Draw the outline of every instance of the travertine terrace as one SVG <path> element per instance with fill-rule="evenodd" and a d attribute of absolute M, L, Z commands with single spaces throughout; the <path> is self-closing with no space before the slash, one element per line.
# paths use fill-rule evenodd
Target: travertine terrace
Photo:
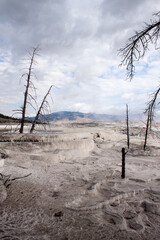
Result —
<path fill-rule="evenodd" d="M 0 214 L 1 218 L 0 225 L 0 239 L 21 240 L 62 240 L 81 239 L 85 240 L 90 239 L 130 239 L 134 240 L 145 239 L 159 239 L 160 233 L 160 153 L 159 124 L 155 125 L 149 137 L 148 146 L 145 152 L 143 150 L 145 127 L 142 123 L 134 123 L 130 124 L 130 148 L 126 155 L 126 178 L 121 180 L 121 150 L 124 146 L 127 152 L 126 141 L 126 128 L 125 123 L 121 122 L 91 123 L 88 122 L 84 123 L 73 122 L 71 123 L 52 124 L 46 133 L 40 131 L 32 134 L 20 134 L 1 131 L 0 138 L 0 150 L 1 154 L 0 165 Z"/>

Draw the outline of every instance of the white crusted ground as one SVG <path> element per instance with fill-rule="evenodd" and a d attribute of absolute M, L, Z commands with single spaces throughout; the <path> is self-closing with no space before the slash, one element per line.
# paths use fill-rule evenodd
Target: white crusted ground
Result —
<path fill-rule="evenodd" d="M 113 122 L 111 123 L 75 123 L 56 125 L 52 125 L 51 129 L 58 132 L 46 134 L 41 133 L 18 135 L 20 134 L 1 133 L 0 140 L 0 149 L 2 157 L 0 161 L 0 239 L 17 240 L 30 240 L 34 239 L 39 240 L 50 240 L 107 239 L 130 239 L 134 240 L 145 239 L 159 239 L 160 233 L 160 154 L 159 124 L 155 125 L 149 138 L 147 151 L 143 152 L 143 141 L 145 130 L 142 124 L 136 123 L 132 123 L 130 130 L 130 140 L 131 144 L 130 149 L 126 155 L 126 178 L 121 180 L 121 148 L 126 146 L 125 124 L 121 122 Z"/>

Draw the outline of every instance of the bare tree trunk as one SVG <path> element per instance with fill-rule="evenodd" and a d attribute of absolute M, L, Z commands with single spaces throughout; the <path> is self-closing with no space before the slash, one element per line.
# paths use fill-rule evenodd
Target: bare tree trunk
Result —
<path fill-rule="evenodd" d="M 46 100 L 46 99 L 50 92 L 53 85 L 51 85 L 47 93 L 44 97 L 42 102 L 40 106 L 36 116 L 32 124 L 30 131 L 30 133 L 32 133 L 35 127 L 35 123 L 36 124 L 42 109 L 43 109 L 43 106 Z"/>
<path fill-rule="evenodd" d="M 126 156 L 125 148 L 122 148 L 122 171 L 121 178 L 124 179 L 125 177 L 125 154 Z"/>
<path fill-rule="evenodd" d="M 29 69 L 29 71 L 27 75 L 27 83 L 25 92 L 24 97 L 24 103 L 22 109 L 22 116 L 20 130 L 20 131 L 18 132 L 23 133 L 24 127 L 25 117 L 26 113 L 26 109 L 28 94 L 29 89 L 30 85 L 31 74 L 32 70 L 32 66 L 34 62 L 34 58 L 37 50 L 38 50 L 38 47 L 34 48 L 33 47 L 33 52 L 32 52 L 30 64 Z"/>
<path fill-rule="evenodd" d="M 145 140 L 144 145 L 144 151 L 145 151 L 147 143 L 148 133 L 149 129 L 150 117 L 150 112 L 148 112 L 148 114 L 146 126 Z"/>
<path fill-rule="evenodd" d="M 129 150 L 130 145 L 130 141 L 129 132 L 129 121 L 128 110 L 128 106 L 126 103 L 126 118 L 127 132 L 127 145 Z"/>

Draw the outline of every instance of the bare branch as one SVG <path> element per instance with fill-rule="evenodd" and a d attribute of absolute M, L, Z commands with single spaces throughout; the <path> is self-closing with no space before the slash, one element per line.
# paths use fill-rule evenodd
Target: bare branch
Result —
<path fill-rule="evenodd" d="M 160 12 L 158 12 L 153 15 L 159 20 L 152 21 L 151 24 L 149 24 L 145 23 L 144 29 L 140 31 L 136 31 L 134 36 L 131 37 L 123 48 L 119 49 L 118 54 L 122 57 L 121 66 L 124 65 L 126 66 L 127 74 L 127 76 L 131 81 L 135 73 L 135 61 L 138 61 L 143 58 L 148 49 L 150 44 L 155 44 L 155 48 L 157 45 L 157 41 L 159 37 L 160 33 Z"/>
<path fill-rule="evenodd" d="M 0 174 L 0 181 L 1 179 L 3 183 L 6 188 L 8 188 L 12 183 L 14 181 L 18 179 L 26 178 L 27 177 L 31 175 L 33 173 L 30 173 L 24 176 L 20 177 L 11 178 L 11 175 L 5 175 L 1 173 Z"/>
<path fill-rule="evenodd" d="M 36 109 L 31 102 L 27 102 L 28 106 L 29 104 L 36 112 Z"/>
<path fill-rule="evenodd" d="M 22 113 L 22 109 L 18 109 L 14 110 L 11 111 L 20 112 Z"/>
<path fill-rule="evenodd" d="M 42 102 L 40 106 L 34 121 L 31 128 L 30 133 L 33 132 L 35 125 L 38 120 L 39 117 L 43 111 L 44 107 L 47 111 L 46 106 L 50 105 L 49 104 L 48 101 L 46 99 L 50 92 L 53 86 L 54 85 L 51 85 L 48 91 L 44 97 Z M 48 120 L 47 121 L 48 123 Z"/>

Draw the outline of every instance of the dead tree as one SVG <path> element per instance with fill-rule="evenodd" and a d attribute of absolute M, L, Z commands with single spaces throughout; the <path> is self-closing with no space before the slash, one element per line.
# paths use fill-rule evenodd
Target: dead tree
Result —
<path fill-rule="evenodd" d="M 33 65 L 35 61 L 35 56 L 38 55 L 39 48 L 38 46 L 34 48 L 33 49 L 33 50 L 31 54 L 29 55 L 31 55 L 29 69 L 28 68 L 28 73 L 22 75 L 22 77 L 26 75 L 27 76 L 24 97 L 24 101 L 21 112 L 22 112 L 22 116 L 20 128 L 19 132 L 22 133 L 23 133 L 24 129 L 25 118 L 26 114 L 26 107 L 28 102 L 29 90 L 29 89 L 31 85 L 31 83 L 33 87 L 34 87 L 32 83 L 31 80 Z M 34 99 L 30 94 L 30 96 L 34 101 Z M 31 103 L 30 104 L 31 106 Z"/>
<path fill-rule="evenodd" d="M 127 132 L 127 145 L 129 150 L 130 145 L 130 141 L 129 130 L 129 121 L 128 110 L 128 106 L 126 103 L 126 118 Z"/>
<path fill-rule="evenodd" d="M 147 51 L 148 51 L 150 44 L 155 44 L 155 48 L 157 46 L 157 42 L 159 38 L 160 34 L 160 11 L 152 15 L 155 17 L 155 20 L 151 20 L 150 24 L 146 23 L 143 29 L 135 32 L 135 35 L 128 39 L 128 41 L 124 47 L 119 50 L 119 54 L 122 58 L 121 65 L 125 65 L 126 67 L 127 72 L 127 76 L 131 81 L 135 73 L 135 62 L 138 61 L 143 58 Z M 149 126 L 151 130 L 152 121 L 154 116 L 154 112 L 156 100 L 159 93 L 160 89 L 158 88 L 153 97 L 146 110 L 147 115 L 146 132 L 145 137 L 144 150 L 145 150 L 147 142 L 148 132 L 149 128 Z"/>
<path fill-rule="evenodd" d="M 157 99 L 160 91 L 160 88 L 159 88 L 151 95 L 153 96 L 151 100 L 148 102 L 147 107 L 145 111 L 145 113 L 147 113 L 149 117 L 149 127 L 151 131 L 152 124 L 154 117 L 154 113 L 156 106 Z"/>
<path fill-rule="evenodd" d="M 52 85 L 51 85 L 47 93 L 44 97 L 42 102 L 40 106 L 36 116 L 32 124 L 30 131 L 30 133 L 32 133 L 34 129 L 36 124 L 38 122 L 39 116 L 43 113 L 41 113 L 43 109 L 44 108 L 48 106 L 45 106 L 49 104 L 48 103 L 46 100 L 47 96 L 50 94 L 51 88 L 54 86 Z M 44 118 L 44 115 L 43 116 Z"/>
<path fill-rule="evenodd" d="M 12 182 L 18 179 L 26 178 L 27 177 L 31 175 L 33 173 L 29 173 L 29 174 L 22 177 L 19 177 L 11 178 L 11 175 L 5 175 L 1 173 L 0 174 L 0 180 L 1 180 L 3 185 L 7 188 L 12 184 Z"/>
<path fill-rule="evenodd" d="M 145 139 L 144 144 L 144 152 L 146 149 L 147 143 L 149 128 L 149 122 L 150 118 L 150 114 L 148 111 L 148 115 L 146 125 Z"/>
<path fill-rule="evenodd" d="M 143 29 L 135 32 L 135 35 L 128 39 L 128 40 L 125 46 L 119 50 L 119 54 L 122 58 L 121 65 L 127 66 L 126 67 L 127 73 L 127 77 L 131 80 L 133 77 L 135 73 L 135 61 L 138 61 L 143 58 L 145 54 L 149 48 L 150 42 L 151 44 L 155 44 L 156 47 L 157 45 L 157 41 L 160 35 L 160 11 L 156 13 L 152 16 L 156 17 L 156 20 L 151 20 L 151 22 L 150 24 L 146 23 Z"/>
<path fill-rule="evenodd" d="M 157 90 L 152 94 L 153 96 L 151 100 L 151 101 L 148 102 L 147 107 L 145 111 L 145 114 L 147 114 L 146 131 L 145 134 L 144 151 L 145 151 L 147 143 L 147 141 L 149 130 L 151 131 L 152 123 L 154 119 L 154 113 L 156 105 L 156 103 L 160 90 L 160 88 L 157 89 L 159 90 Z"/>

